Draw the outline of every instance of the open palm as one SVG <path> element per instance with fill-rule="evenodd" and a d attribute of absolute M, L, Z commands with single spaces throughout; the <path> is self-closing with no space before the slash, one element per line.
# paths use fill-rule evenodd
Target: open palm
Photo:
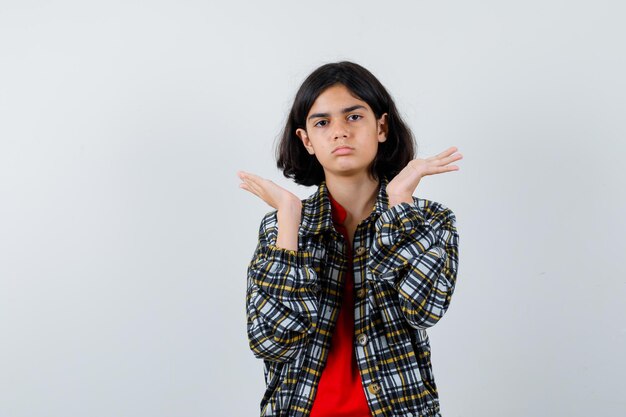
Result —
<path fill-rule="evenodd" d="M 410 161 L 387 185 L 387 193 L 391 196 L 396 196 L 401 199 L 410 199 L 420 181 L 425 176 L 460 170 L 457 165 L 448 165 L 453 162 L 462 159 L 462 154 L 455 152 L 459 149 L 455 147 L 451 147 L 446 150 L 434 156 L 425 159 L 417 158 Z"/>
<path fill-rule="evenodd" d="M 237 173 L 239 177 L 243 182 L 240 184 L 240 188 L 244 189 L 259 197 L 269 205 L 277 210 L 290 204 L 301 204 L 301 200 L 296 195 L 276 184 L 272 181 L 250 173 L 242 171 L 238 171 Z"/>

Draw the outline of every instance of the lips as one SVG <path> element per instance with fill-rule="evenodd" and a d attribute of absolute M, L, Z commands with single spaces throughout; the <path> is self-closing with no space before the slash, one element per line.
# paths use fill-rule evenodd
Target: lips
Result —
<path fill-rule="evenodd" d="M 332 151 L 334 153 L 339 150 L 344 149 L 348 149 L 353 150 L 353 148 L 349 146 L 340 146 L 336 148 Z"/>

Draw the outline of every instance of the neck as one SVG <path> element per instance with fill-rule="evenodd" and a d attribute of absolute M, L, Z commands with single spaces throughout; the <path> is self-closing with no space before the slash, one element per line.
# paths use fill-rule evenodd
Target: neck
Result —
<path fill-rule="evenodd" d="M 375 203 L 380 182 L 370 177 L 368 173 L 356 176 L 339 176 L 326 173 L 326 183 L 328 190 L 332 196 L 347 212 L 347 221 L 357 218 L 363 218 L 369 215 Z"/>

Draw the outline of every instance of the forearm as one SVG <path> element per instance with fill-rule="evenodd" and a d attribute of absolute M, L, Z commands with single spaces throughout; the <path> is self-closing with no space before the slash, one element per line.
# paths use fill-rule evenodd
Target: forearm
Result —
<path fill-rule="evenodd" d="M 276 246 L 284 249 L 296 251 L 298 250 L 298 234 L 301 218 L 301 212 L 302 206 L 300 201 L 298 201 L 287 205 L 278 209 L 277 214 L 278 231 L 276 243 Z"/>
<path fill-rule="evenodd" d="M 306 345 L 309 335 L 315 330 L 318 308 L 316 295 L 310 288 L 310 283 L 318 281 L 311 263 L 311 256 L 309 252 L 282 248 L 276 244 L 278 235 L 278 211 L 266 215 L 261 223 L 258 244 L 247 271 L 247 298 L 248 336 L 251 349 L 257 357 L 275 361 L 287 361 L 298 355 Z M 292 235 L 297 239 L 298 235 L 296 229 Z"/>
<path fill-rule="evenodd" d="M 430 327 L 440 319 L 448 308 L 455 285 L 458 266 L 458 235 L 455 225 L 455 217 L 452 211 L 438 204 L 430 202 L 420 207 L 415 204 L 403 204 L 393 208 L 383 214 L 377 223 L 377 234 L 373 242 L 368 264 L 375 280 L 385 281 L 398 291 L 401 310 L 408 321 L 414 327 Z"/>
<path fill-rule="evenodd" d="M 256 357 L 276 361 L 285 361 L 297 356 L 306 343 L 309 335 L 314 332 L 317 320 L 318 309 L 316 294 L 309 289 L 308 283 L 316 281 L 315 271 L 311 268 L 307 252 L 293 252 L 273 246 L 265 249 L 264 259 L 252 262 L 248 269 L 247 306 L 248 326 L 248 335 L 250 346 Z"/>
<path fill-rule="evenodd" d="M 275 298 L 265 294 L 257 288 L 252 288 L 248 291 L 247 300 L 247 323 L 249 346 L 256 357 L 278 362 L 289 361 L 299 354 L 306 344 L 308 334 L 311 330 L 311 324 L 309 320 L 315 314 L 298 313 L 290 310 Z"/>

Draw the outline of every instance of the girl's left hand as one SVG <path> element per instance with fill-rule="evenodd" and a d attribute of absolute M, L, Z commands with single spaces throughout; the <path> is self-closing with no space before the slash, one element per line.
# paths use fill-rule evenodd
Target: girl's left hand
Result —
<path fill-rule="evenodd" d="M 390 201 L 390 206 L 403 202 L 413 203 L 412 197 L 414 192 L 422 177 L 428 175 L 432 175 L 459 170 L 458 165 L 448 165 L 453 162 L 462 159 L 462 154 L 456 153 L 457 147 L 451 147 L 437 155 L 425 159 L 417 158 L 410 161 L 405 168 L 398 173 L 388 184 L 386 188 Z"/>

